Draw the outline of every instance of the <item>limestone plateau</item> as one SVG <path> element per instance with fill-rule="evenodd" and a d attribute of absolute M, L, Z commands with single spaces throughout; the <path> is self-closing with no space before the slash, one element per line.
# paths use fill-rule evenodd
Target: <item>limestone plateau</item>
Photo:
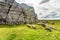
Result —
<path fill-rule="evenodd" d="M 18 3 L 14 0 L 0 0 L 0 24 L 15 24 L 28 23 L 35 23 L 37 20 L 37 16 L 34 11 L 34 8 L 27 5 L 23 3 L 20 4 Z"/>

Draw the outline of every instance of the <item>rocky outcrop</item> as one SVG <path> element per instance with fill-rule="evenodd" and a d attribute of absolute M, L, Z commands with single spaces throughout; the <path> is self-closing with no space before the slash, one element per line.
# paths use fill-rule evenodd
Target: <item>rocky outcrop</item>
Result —
<path fill-rule="evenodd" d="M 23 4 L 20 4 L 16 2 L 13 0 L 0 0 L 0 24 L 15 24 L 26 23 L 30 23 L 38 21 L 37 20 L 37 16 L 34 11 L 34 8 L 22 3 Z"/>

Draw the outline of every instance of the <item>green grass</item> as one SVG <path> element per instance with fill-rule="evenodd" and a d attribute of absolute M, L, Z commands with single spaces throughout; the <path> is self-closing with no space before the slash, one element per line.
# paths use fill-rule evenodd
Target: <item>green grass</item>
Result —
<path fill-rule="evenodd" d="M 26 25 L 24 24 L 20 24 L 22 25 L 0 25 L 0 40 L 60 40 L 60 32 L 56 30 L 52 30 L 52 32 L 49 32 L 45 30 L 43 29 L 45 28 L 41 29 L 40 30 L 41 26 L 40 26 L 36 24 L 35 24 L 37 29 L 36 30 L 31 28 L 26 27 Z M 60 29 L 60 21 L 59 20 L 55 21 L 57 20 L 53 21 L 50 21 L 50 20 L 48 21 L 51 23 L 54 22 L 57 29 Z M 49 24 L 49 26 L 50 25 L 52 24 Z"/>

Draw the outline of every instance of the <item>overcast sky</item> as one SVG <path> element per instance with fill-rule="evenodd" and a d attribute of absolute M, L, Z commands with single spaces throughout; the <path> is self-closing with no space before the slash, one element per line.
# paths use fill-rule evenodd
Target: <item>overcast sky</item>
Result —
<path fill-rule="evenodd" d="M 40 17 L 48 15 L 49 13 L 55 11 L 60 8 L 60 0 L 49 0 L 48 2 L 40 4 L 42 1 L 45 1 L 43 0 L 15 0 L 19 3 L 25 3 L 30 6 L 34 7 L 35 11 L 35 12 L 38 16 L 39 19 Z M 46 10 L 44 10 L 45 8 Z M 48 9 L 49 10 L 47 10 L 47 9 Z M 58 14 L 59 14 L 59 13 L 58 12 Z M 40 14 L 41 14 L 41 15 L 40 16 Z"/>

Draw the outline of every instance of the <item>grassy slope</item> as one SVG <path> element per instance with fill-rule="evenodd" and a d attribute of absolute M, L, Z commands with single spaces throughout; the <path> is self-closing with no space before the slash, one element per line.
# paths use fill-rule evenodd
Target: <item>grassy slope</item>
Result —
<path fill-rule="evenodd" d="M 21 25 L 15 26 L 17 25 L 13 26 L 3 25 L 0 25 L 0 40 L 60 40 L 60 32 L 55 30 L 54 30 L 51 32 L 49 32 L 43 29 L 37 29 L 41 27 L 38 25 L 36 25 L 37 30 L 36 28 L 36 30 L 27 28 L 26 25 Z M 55 23 L 56 28 L 58 28 L 59 30 L 60 26 L 60 21 L 48 21 L 51 22 L 55 22 L 56 24 Z"/>

